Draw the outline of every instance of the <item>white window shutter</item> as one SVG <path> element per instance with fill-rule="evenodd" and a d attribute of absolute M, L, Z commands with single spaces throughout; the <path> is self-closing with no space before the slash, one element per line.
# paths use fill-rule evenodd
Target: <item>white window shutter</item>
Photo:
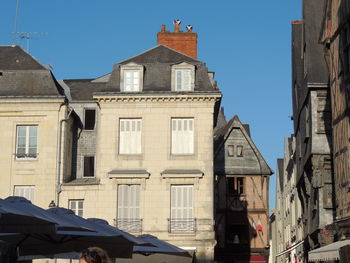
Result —
<path fill-rule="evenodd" d="M 141 140 L 142 120 L 140 119 L 121 119 L 120 122 L 119 146 L 119 153 L 122 154 L 141 154 Z"/>
<path fill-rule="evenodd" d="M 174 219 L 189 219 L 193 218 L 193 186 L 191 185 L 176 185 L 171 187 L 171 218 Z"/>
<path fill-rule="evenodd" d="M 119 185 L 118 188 L 118 219 L 139 219 L 140 217 L 140 185 Z"/>
<path fill-rule="evenodd" d="M 188 119 L 172 119 L 172 153 L 175 154 L 193 154 L 194 152 L 194 120 L 192 119 L 186 118 Z"/>

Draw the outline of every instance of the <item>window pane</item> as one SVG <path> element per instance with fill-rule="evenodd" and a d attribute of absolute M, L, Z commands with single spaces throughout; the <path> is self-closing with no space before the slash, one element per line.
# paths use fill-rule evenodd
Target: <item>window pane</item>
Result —
<path fill-rule="evenodd" d="M 18 136 L 22 136 L 20 137 L 26 136 L 26 126 L 18 126 Z"/>
<path fill-rule="evenodd" d="M 176 71 L 176 90 L 181 90 L 182 88 L 182 76 L 181 71 Z"/>
<path fill-rule="evenodd" d="M 20 148 L 24 147 L 25 149 L 26 142 L 26 138 L 24 137 L 18 137 L 18 141 L 17 144 L 19 148 Z"/>
<path fill-rule="evenodd" d="M 184 84 L 183 89 L 186 90 L 190 90 L 190 71 L 186 70 L 185 72 L 184 70 Z"/>
<path fill-rule="evenodd" d="M 95 109 L 85 109 L 85 115 L 84 124 L 85 122 L 84 129 L 87 130 L 94 130 L 95 128 L 96 113 Z"/>
<path fill-rule="evenodd" d="M 95 157 L 93 156 L 84 156 L 84 177 L 94 177 L 94 167 Z"/>

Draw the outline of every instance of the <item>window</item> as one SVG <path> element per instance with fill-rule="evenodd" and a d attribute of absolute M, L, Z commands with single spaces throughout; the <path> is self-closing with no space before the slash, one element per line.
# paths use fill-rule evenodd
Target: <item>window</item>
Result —
<path fill-rule="evenodd" d="M 85 109 L 84 112 L 84 129 L 87 130 L 93 130 L 95 129 L 96 115 L 96 110 L 94 109 Z"/>
<path fill-rule="evenodd" d="M 190 82 L 191 74 L 190 70 L 186 70 L 184 69 L 182 70 L 175 70 L 176 77 L 175 82 L 175 90 L 178 91 L 190 91 L 191 89 L 191 88 Z"/>
<path fill-rule="evenodd" d="M 171 185 L 171 211 L 170 228 L 170 232 L 195 232 L 195 221 L 193 217 L 193 185 Z"/>
<path fill-rule="evenodd" d="M 95 175 L 95 157 L 93 156 L 84 156 L 84 160 L 83 158 L 84 164 L 84 171 L 83 176 L 86 177 L 94 177 Z"/>
<path fill-rule="evenodd" d="M 14 186 L 14 196 L 19 196 L 24 197 L 33 203 L 34 199 L 34 186 Z"/>
<path fill-rule="evenodd" d="M 227 180 L 227 186 L 228 194 L 234 195 L 238 195 L 243 194 L 245 193 L 244 188 L 244 178 L 242 177 L 228 177 Z"/>
<path fill-rule="evenodd" d="M 78 199 L 74 200 L 69 200 L 69 209 L 70 209 L 77 215 L 81 217 L 83 217 L 83 208 L 84 200 L 82 199 Z"/>
<path fill-rule="evenodd" d="M 236 151 L 237 157 L 243 157 L 243 146 L 239 145 L 236 147 Z"/>
<path fill-rule="evenodd" d="M 183 63 L 172 66 L 172 90 L 175 91 L 193 91 L 194 89 L 195 68 L 193 65 L 186 63 Z"/>
<path fill-rule="evenodd" d="M 37 130 L 38 126 L 34 125 L 24 126 L 26 125 L 18 125 L 17 128 L 16 150 L 16 158 L 36 158 L 37 156 Z"/>
<path fill-rule="evenodd" d="M 174 154 L 193 154 L 194 152 L 194 119 L 190 118 L 173 118 L 171 123 L 172 129 L 172 135 L 171 133 L 172 138 L 171 153 Z"/>
<path fill-rule="evenodd" d="M 234 155 L 234 145 L 228 145 L 228 155 L 229 157 L 233 157 Z"/>
<path fill-rule="evenodd" d="M 121 66 L 121 83 L 120 87 L 122 92 L 138 92 L 142 91 L 143 83 L 143 67 L 144 66 L 133 63 L 129 63 Z"/>
<path fill-rule="evenodd" d="M 142 120 L 140 119 L 120 119 L 119 126 L 120 131 L 119 134 L 119 154 L 130 154 L 128 155 L 137 154 L 141 154 L 141 128 Z"/>
<path fill-rule="evenodd" d="M 132 232 L 141 232 L 140 206 L 140 185 L 118 185 L 118 219 L 117 224 L 119 228 L 125 231 Z"/>

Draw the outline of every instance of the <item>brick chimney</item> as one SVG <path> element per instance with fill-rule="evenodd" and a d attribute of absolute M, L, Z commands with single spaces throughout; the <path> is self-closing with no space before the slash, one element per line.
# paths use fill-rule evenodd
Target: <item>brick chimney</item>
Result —
<path fill-rule="evenodd" d="M 161 31 L 157 35 L 157 44 L 168 46 L 170 48 L 180 52 L 193 58 L 197 59 L 197 33 L 192 32 L 192 26 L 187 26 L 187 32 L 180 31 L 180 26 L 181 22 L 179 20 L 175 20 L 174 23 L 175 29 L 174 27 L 174 32 L 166 31 L 166 26 L 164 25 L 161 26 Z"/>

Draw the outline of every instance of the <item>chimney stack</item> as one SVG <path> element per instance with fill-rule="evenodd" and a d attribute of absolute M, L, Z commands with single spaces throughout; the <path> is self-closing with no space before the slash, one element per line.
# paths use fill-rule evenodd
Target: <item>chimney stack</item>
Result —
<path fill-rule="evenodd" d="M 157 35 L 157 44 L 162 45 L 168 46 L 168 47 L 195 59 L 197 59 L 197 33 L 192 32 L 192 26 L 186 26 L 187 32 L 180 31 L 180 27 L 181 21 L 177 19 L 173 22 L 175 27 L 174 32 L 166 31 L 165 25 L 161 25 L 161 31 Z"/>

